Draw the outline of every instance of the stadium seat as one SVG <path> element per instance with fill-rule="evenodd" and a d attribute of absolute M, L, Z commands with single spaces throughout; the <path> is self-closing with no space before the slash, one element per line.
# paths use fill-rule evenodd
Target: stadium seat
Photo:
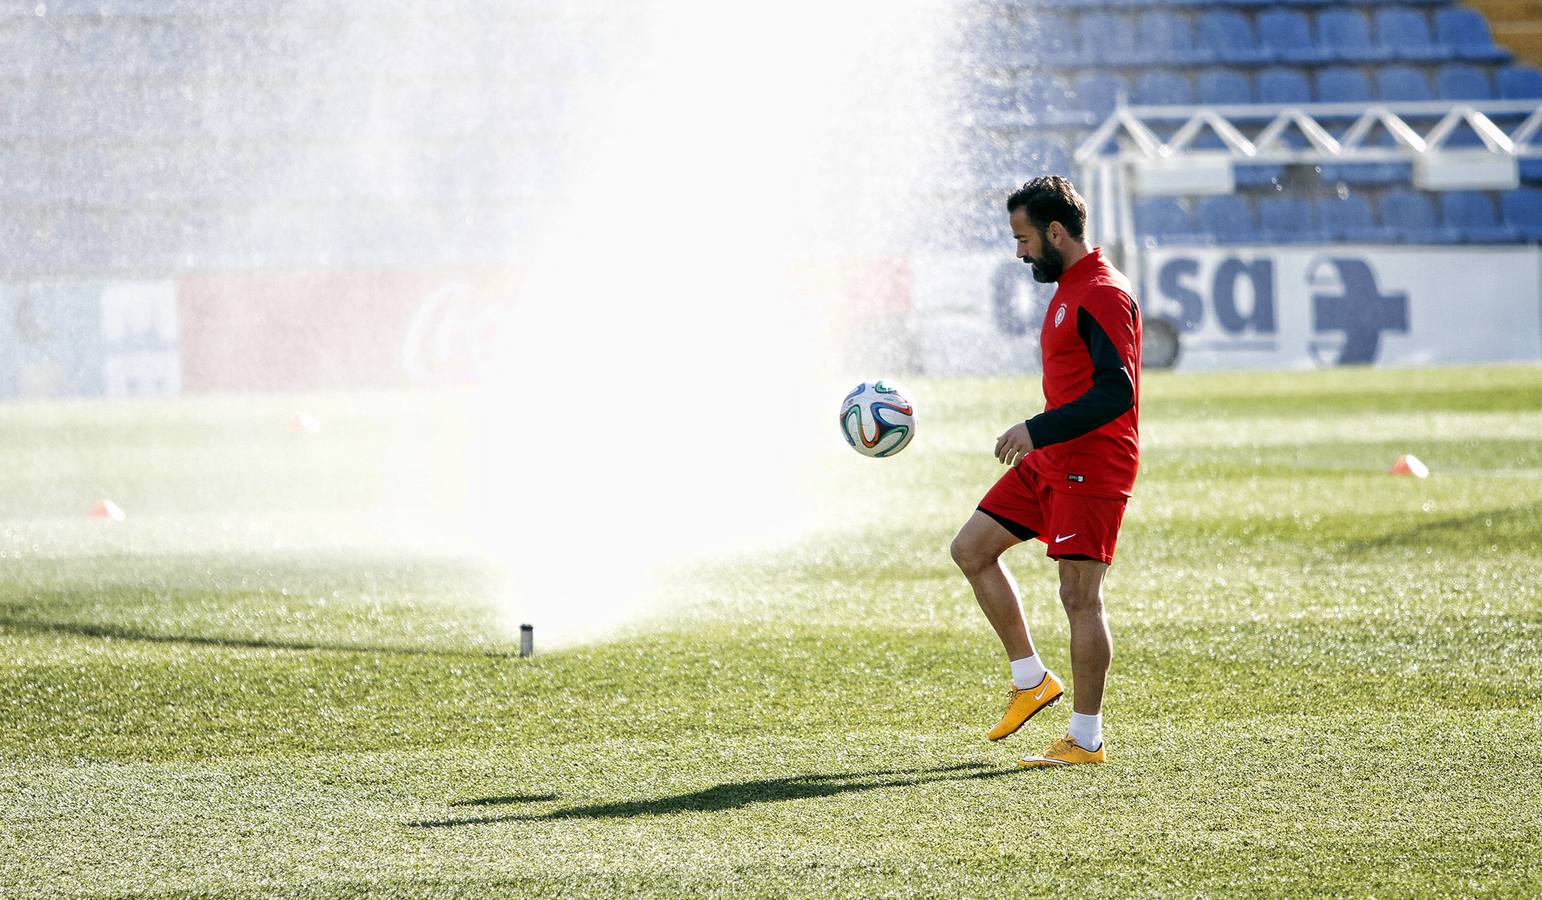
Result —
<path fill-rule="evenodd" d="M 1376 74 L 1377 94 L 1384 102 L 1425 102 L 1435 99 L 1428 78 L 1423 72 L 1412 67 L 1399 65 L 1378 68 Z"/>
<path fill-rule="evenodd" d="M 1497 77 L 1498 96 L 1502 99 L 1542 99 L 1542 72 L 1530 66 L 1522 65 L 1507 66 L 1500 70 Z"/>
<path fill-rule="evenodd" d="M 1074 91 L 1079 106 L 1092 114 L 1098 122 L 1107 118 L 1127 95 L 1128 88 L 1124 80 L 1118 76 L 1099 72 L 1090 72 L 1083 74 L 1076 79 Z"/>
<path fill-rule="evenodd" d="M 1136 236 L 1142 243 L 1167 245 L 1204 243 L 1194 225 L 1193 218 L 1179 200 L 1169 197 L 1140 198 L 1136 203 L 1134 211 Z"/>
<path fill-rule="evenodd" d="M 1373 94 L 1369 78 L 1361 69 L 1344 66 L 1333 66 L 1320 69 L 1316 75 L 1318 101 L 1326 103 L 1365 103 L 1372 99 Z"/>
<path fill-rule="evenodd" d="M 1434 207 L 1429 195 L 1422 192 L 1404 189 L 1386 191 L 1380 199 L 1380 219 L 1383 226 L 1392 230 L 1404 241 L 1415 243 L 1440 243 L 1448 237 L 1437 224 Z"/>
<path fill-rule="evenodd" d="M 1542 242 L 1542 190 L 1530 188 L 1505 192 L 1501 197 L 1501 205 L 1504 224 L 1513 230 L 1523 240 L 1530 242 Z"/>
<path fill-rule="evenodd" d="M 1194 105 L 1195 99 L 1188 78 L 1172 71 L 1158 70 L 1145 73 L 1138 78 L 1133 95 L 1133 103 L 1140 105 Z"/>
<path fill-rule="evenodd" d="M 1341 9 L 1333 8 L 1319 13 L 1316 22 L 1320 45 L 1330 59 L 1347 62 L 1379 61 L 1391 58 L 1391 52 L 1373 42 L 1370 22 L 1364 13 L 1353 9 Z"/>
<path fill-rule="evenodd" d="M 1135 32 L 1128 19 L 1123 16 L 1104 13 L 1090 13 L 1083 16 L 1079 25 L 1080 47 L 1080 59 L 1083 64 L 1092 63 L 1107 65 L 1127 65 L 1144 55 L 1145 49 L 1137 41 Z"/>
<path fill-rule="evenodd" d="M 1495 45 L 1486 19 L 1480 12 L 1466 8 L 1454 7 L 1437 11 L 1435 15 L 1435 28 L 1437 43 L 1448 57 L 1480 62 L 1507 62 L 1511 54 Z"/>
<path fill-rule="evenodd" d="M 1260 44 L 1272 61 L 1288 63 L 1317 63 L 1326 61 L 1331 57 L 1318 47 L 1312 36 L 1310 21 L 1306 13 L 1284 9 L 1271 9 L 1258 15 L 1258 31 Z"/>
<path fill-rule="evenodd" d="M 1011 151 L 1008 183 L 1021 183 L 1031 176 L 1041 174 L 1060 174 L 1070 176 L 1072 155 L 1070 150 L 1063 141 L 1053 138 L 1036 136 L 1023 139 L 1014 144 Z"/>
<path fill-rule="evenodd" d="M 1487 74 L 1477 66 L 1465 64 L 1451 64 L 1440 67 L 1436 74 L 1437 94 L 1441 100 L 1481 100 L 1492 99 L 1493 91 Z"/>
<path fill-rule="evenodd" d="M 1423 62 L 1437 61 L 1449 58 L 1447 52 L 1435 44 L 1427 15 L 1424 11 L 1402 7 L 1387 7 L 1377 12 L 1375 18 L 1375 28 L 1378 44 L 1391 58 Z"/>
<path fill-rule="evenodd" d="M 1436 76 L 1437 92 L 1441 100 L 1483 100 L 1492 98 L 1492 87 L 1486 73 L 1476 66 L 1468 64 L 1452 64 L 1440 67 Z M 1454 148 L 1484 146 L 1482 140 L 1471 127 L 1464 123 L 1458 125 L 1444 142 L 1443 147 Z"/>
<path fill-rule="evenodd" d="M 1177 65 L 1207 64 L 1217 60 L 1214 52 L 1197 46 L 1188 17 L 1166 10 L 1147 10 L 1137 20 L 1136 33 L 1144 47 L 1144 55 L 1150 61 L 1162 64 Z"/>
<path fill-rule="evenodd" d="M 1258 101 L 1263 104 L 1303 104 L 1312 102 L 1311 87 L 1306 75 L 1302 70 L 1293 68 L 1273 67 L 1261 70 L 1258 75 Z"/>
<path fill-rule="evenodd" d="M 1276 197 L 1263 197 L 1258 202 L 1260 228 L 1263 238 L 1269 243 L 1308 243 L 1325 241 L 1325 236 L 1317 224 L 1313 204 L 1303 199 Z"/>
<path fill-rule="evenodd" d="M 1318 199 L 1318 214 L 1323 234 L 1328 240 L 1373 243 L 1394 242 L 1397 238 L 1396 230 L 1375 224 L 1370 204 L 1366 198 L 1357 194 L 1341 199 L 1335 196 Z"/>
<path fill-rule="evenodd" d="M 1252 211 L 1245 199 L 1236 195 L 1218 195 L 1199 198 L 1196 203 L 1196 218 L 1201 231 L 1209 235 L 1216 243 L 1229 244 L 1259 243 L 1261 239 Z"/>
<path fill-rule="evenodd" d="M 1036 13 L 1023 24 L 1030 47 L 1030 56 L 1033 61 L 1043 66 L 1061 66 L 1075 64 L 1079 59 L 1074 38 L 1075 33 L 1069 19 L 1057 15 Z"/>
<path fill-rule="evenodd" d="M 1276 164 L 1233 164 L 1235 185 L 1239 188 L 1247 189 L 1270 188 L 1284 179 L 1285 170 L 1283 166 Z"/>
<path fill-rule="evenodd" d="M 1033 123 L 1050 127 L 1087 127 L 1097 124 L 1098 120 L 1090 113 L 1081 107 L 1072 87 L 1065 79 L 1056 77 L 1045 77 L 1036 72 L 1028 71 L 1017 78 L 1016 97 L 1017 106 Z"/>
<path fill-rule="evenodd" d="M 1245 105 L 1253 102 L 1250 80 L 1242 72 L 1232 69 L 1207 69 L 1199 72 L 1196 77 L 1197 98 L 1199 103 L 1209 105 Z"/>
<path fill-rule="evenodd" d="M 1480 191 L 1452 191 L 1441 194 L 1440 203 L 1443 221 L 1446 229 L 1455 239 L 1470 243 L 1502 243 L 1514 241 L 1518 236 L 1516 230 L 1500 223 L 1493 203 L 1488 194 Z"/>
<path fill-rule="evenodd" d="M 1411 163 L 1347 163 L 1325 164 L 1320 167 L 1320 178 L 1323 182 L 1333 184 L 1340 183 L 1356 187 L 1361 187 L 1410 183 L 1413 176 Z"/>
<path fill-rule="evenodd" d="M 1230 10 L 1210 10 L 1200 14 L 1196 22 L 1197 43 L 1201 51 L 1210 52 L 1220 62 L 1236 64 L 1257 64 L 1267 60 L 1268 56 L 1259 46 L 1257 35 L 1249 18 L 1242 13 Z"/>

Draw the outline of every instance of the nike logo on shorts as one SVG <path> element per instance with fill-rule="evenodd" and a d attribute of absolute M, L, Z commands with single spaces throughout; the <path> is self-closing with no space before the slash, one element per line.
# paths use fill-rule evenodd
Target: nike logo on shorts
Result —
<path fill-rule="evenodd" d="M 1060 536 L 1057 535 L 1054 542 L 1059 543 L 1072 538 L 1078 534 L 1074 533 L 1070 535 Z"/>

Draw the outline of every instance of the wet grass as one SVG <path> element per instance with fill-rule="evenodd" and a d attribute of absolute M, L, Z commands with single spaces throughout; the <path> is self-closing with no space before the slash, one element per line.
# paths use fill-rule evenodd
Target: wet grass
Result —
<path fill-rule="evenodd" d="M 1117 651 L 1106 711 L 1110 766 L 1030 773 L 1011 765 L 1064 728 L 1063 705 L 1000 746 L 984 742 L 1006 680 L 998 649 L 944 548 L 996 471 L 989 440 L 1033 402 L 1035 383 L 1017 380 L 922 383 L 924 437 L 897 459 L 871 464 L 838 447 L 828 475 L 863 487 L 861 506 L 831 508 L 824 528 L 792 546 L 676 572 L 670 609 L 612 641 L 519 659 L 491 603 L 496 576 L 451 548 L 409 538 L 406 523 L 454 513 L 457 477 L 435 457 L 456 421 L 433 396 L 304 398 L 328 426 L 313 441 L 282 429 L 297 400 L 0 407 L 0 659 L 0 896 L 177 892 L 258 896 L 735 894 L 828 896 L 1175 895 L 1538 895 L 1542 882 L 1542 369 L 1149 377 L 1145 397 L 1146 463 L 1107 592 Z M 1038 644 L 1053 667 L 1069 672 L 1051 568 L 1036 545 L 1012 557 Z M 120 527 L 81 519 L 85 504 L 111 491 L 132 514 Z M 1416 452 L 1435 472 L 1426 482 L 1383 474 L 1397 453 Z"/>

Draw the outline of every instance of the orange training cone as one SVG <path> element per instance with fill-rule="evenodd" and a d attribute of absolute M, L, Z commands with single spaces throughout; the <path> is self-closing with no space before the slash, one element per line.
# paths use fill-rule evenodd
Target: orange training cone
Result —
<path fill-rule="evenodd" d="M 108 498 L 101 498 L 96 501 L 87 513 L 88 517 L 95 519 L 108 520 L 115 522 L 122 522 L 127 517 L 122 508 Z"/>
<path fill-rule="evenodd" d="M 1405 454 L 1399 456 L 1389 471 L 1389 474 L 1400 475 L 1411 475 L 1418 478 L 1426 478 L 1429 474 L 1429 468 L 1413 454 Z"/>

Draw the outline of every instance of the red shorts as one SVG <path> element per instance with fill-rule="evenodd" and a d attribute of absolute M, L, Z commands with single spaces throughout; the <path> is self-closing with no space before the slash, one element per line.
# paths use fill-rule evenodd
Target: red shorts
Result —
<path fill-rule="evenodd" d="M 1026 465 L 1017 465 L 1004 474 L 981 501 L 978 508 L 1022 540 L 1037 538 L 1048 545 L 1047 556 L 1054 559 L 1084 557 L 1111 564 L 1126 503 L 1125 499 L 1091 497 L 1055 489 Z"/>

